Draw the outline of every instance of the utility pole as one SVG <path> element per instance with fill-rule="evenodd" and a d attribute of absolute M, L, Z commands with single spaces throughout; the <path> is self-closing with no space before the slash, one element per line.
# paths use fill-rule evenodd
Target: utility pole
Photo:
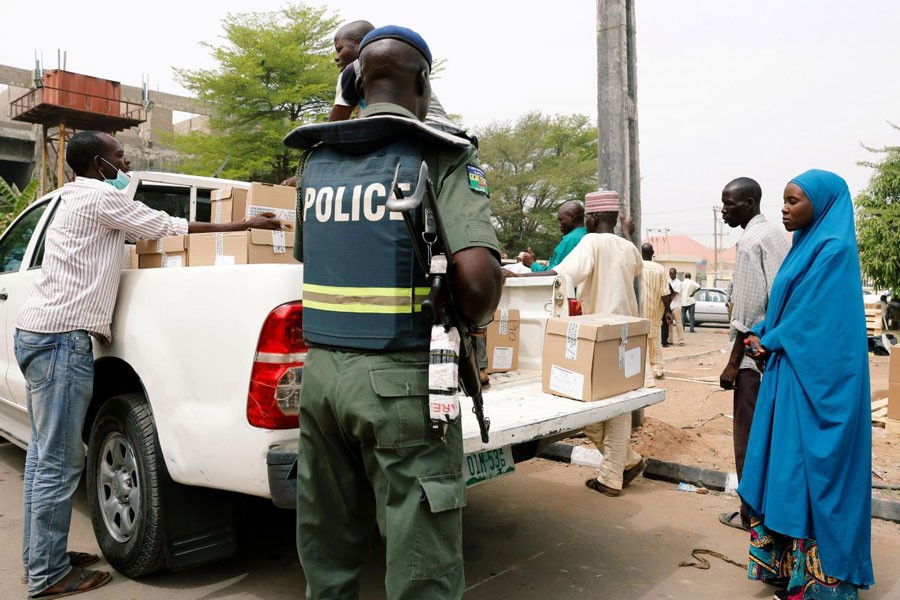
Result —
<path fill-rule="evenodd" d="M 635 29 L 635 9 L 633 0 L 597 0 L 598 114 L 599 154 L 598 180 L 601 188 L 616 191 L 620 198 L 620 208 L 634 219 L 635 231 L 639 232 L 641 228 L 640 176 L 638 146 L 637 92 Z M 640 246 L 640 239 L 635 239 L 636 245 Z"/>
<path fill-rule="evenodd" d="M 641 228 L 640 175 L 638 147 L 637 91 L 634 0 L 597 0 L 597 64 L 598 142 L 599 150 L 598 183 L 602 189 L 613 190 L 619 194 L 621 211 L 633 219 L 634 231 L 639 232 Z M 643 409 L 632 413 L 632 427 L 640 425 L 643 420 Z M 635 281 L 635 293 L 640 299 L 640 283 Z M 636 236 L 634 244 L 640 248 L 640 236 Z"/>

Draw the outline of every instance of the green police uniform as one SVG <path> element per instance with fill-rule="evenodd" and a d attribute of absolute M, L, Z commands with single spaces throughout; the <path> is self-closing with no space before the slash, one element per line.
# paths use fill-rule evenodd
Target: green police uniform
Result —
<path fill-rule="evenodd" d="M 488 190 L 472 144 L 438 140 L 406 110 L 394 104 L 374 104 L 365 109 L 363 122 L 308 126 L 294 131 L 284 143 L 313 150 L 301 183 L 298 230 L 303 232 L 305 275 L 313 278 L 310 297 L 304 281 L 304 330 L 311 347 L 306 359 L 300 403 L 300 436 L 298 470 L 297 546 L 308 583 L 307 598 L 358 599 L 360 575 L 377 525 L 386 543 L 386 587 L 388 598 L 415 600 L 462 598 L 464 587 L 461 535 L 461 510 L 466 501 L 460 421 L 450 425 L 444 442 L 431 434 L 428 401 L 428 330 L 413 324 L 414 339 L 409 339 L 408 318 L 420 313 L 421 282 L 413 272 L 405 289 L 397 282 L 347 286 L 345 276 L 362 278 L 395 257 L 389 250 L 372 251 L 367 235 L 394 226 L 375 204 L 365 205 L 366 190 L 351 195 L 362 207 L 341 209 L 348 223 L 331 224 L 338 209 L 334 199 L 344 186 L 317 183 L 359 169 L 359 157 L 348 155 L 346 170 L 332 150 L 359 149 L 368 125 L 380 127 L 400 120 L 400 142 L 418 147 L 428 163 L 452 252 L 475 246 L 485 247 L 500 255 L 490 216 Z M 365 215 L 383 217 L 372 229 L 346 236 L 340 233 L 365 221 Z M 384 325 L 398 328 L 397 340 L 384 340 Z M 340 253 L 348 247 L 356 258 L 350 262 Z M 355 187 L 347 183 L 344 203 Z M 417 163 L 408 164 L 402 165 L 417 173 Z M 317 243 L 330 245 L 323 253 Z M 306 334 L 307 320 L 314 331 Z"/>

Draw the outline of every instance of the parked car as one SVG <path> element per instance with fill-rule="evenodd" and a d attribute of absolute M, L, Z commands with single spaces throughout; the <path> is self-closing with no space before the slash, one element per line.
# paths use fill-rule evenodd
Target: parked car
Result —
<path fill-rule="evenodd" d="M 728 305 L 728 295 L 726 291 L 718 288 L 700 288 L 695 294 L 695 324 L 708 323 L 717 323 L 726 324 L 730 323 L 730 313 Z"/>

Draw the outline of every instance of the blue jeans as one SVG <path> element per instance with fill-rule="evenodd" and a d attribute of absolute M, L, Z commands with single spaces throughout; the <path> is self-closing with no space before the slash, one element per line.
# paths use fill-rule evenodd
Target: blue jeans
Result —
<path fill-rule="evenodd" d="M 695 332 L 694 328 L 695 324 L 695 305 L 688 306 L 682 306 L 682 326 L 686 328 L 688 325 L 688 315 L 690 318 L 690 332 Z"/>
<path fill-rule="evenodd" d="M 74 494 L 84 467 L 83 425 L 93 390 L 94 368 L 91 337 L 83 330 L 48 334 L 17 330 L 15 334 L 15 355 L 27 383 L 27 407 L 31 422 L 31 437 L 26 456 L 24 483 L 24 521 L 22 559 L 28 576 L 28 592 L 32 595 L 42 592 L 65 577 L 71 569 L 70 561 L 66 554 Z"/>

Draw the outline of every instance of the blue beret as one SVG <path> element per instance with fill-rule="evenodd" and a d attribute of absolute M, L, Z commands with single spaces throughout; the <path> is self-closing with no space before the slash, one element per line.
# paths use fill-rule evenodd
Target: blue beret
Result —
<path fill-rule="evenodd" d="M 430 68 L 432 65 L 432 55 L 428 46 L 424 39 L 416 32 L 410 29 L 404 27 L 393 25 L 389 25 L 374 29 L 367 34 L 362 40 L 359 46 L 360 54 L 366 46 L 375 41 L 383 39 L 395 39 L 406 43 L 414 48 L 421 53 L 428 63 Z"/>

